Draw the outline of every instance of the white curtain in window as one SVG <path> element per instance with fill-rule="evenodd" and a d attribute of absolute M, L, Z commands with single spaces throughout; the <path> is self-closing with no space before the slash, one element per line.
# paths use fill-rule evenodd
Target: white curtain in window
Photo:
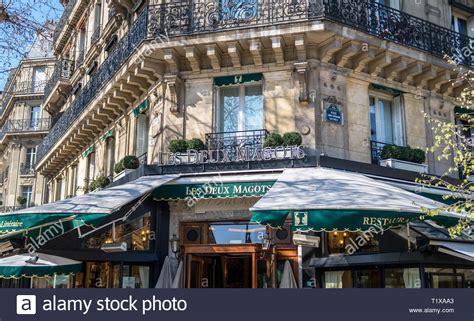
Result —
<path fill-rule="evenodd" d="M 149 267 L 145 266 L 139 266 L 139 274 L 141 282 L 143 288 L 148 288 L 149 286 Z"/>
<path fill-rule="evenodd" d="M 325 288 L 343 288 L 342 279 L 344 272 L 345 271 L 332 271 L 330 272 L 325 272 Z"/>
<path fill-rule="evenodd" d="M 393 133 L 393 144 L 400 146 L 405 146 L 404 128 L 403 123 L 404 125 L 403 117 L 404 119 L 403 107 L 403 103 L 402 94 L 393 99 L 392 110 Z"/>
<path fill-rule="evenodd" d="M 421 283 L 419 269 L 417 268 L 405 268 L 403 272 L 403 277 L 405 288 L 419 288 L 421 287 Z"/>

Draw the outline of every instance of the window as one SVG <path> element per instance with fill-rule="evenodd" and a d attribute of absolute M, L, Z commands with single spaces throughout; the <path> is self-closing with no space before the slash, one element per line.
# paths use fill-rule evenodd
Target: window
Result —
<path fill-rule="evenodd" d="M 353 282 L 352 275 L 351 271 L 328 271 L 324 273 L 324 282 L 325 288 L 352 288 L 353 286 Z"/>
<path fill-rule="evenodd" d="M 150 268 L 147 266 L 125 265 L 123 266 L 122 281 L 122 288 L 149 288 L 149 280 Z"/>
<path fill-rule="evenodd" d="M 466 19 L 463 18 L 455 14 L 452 17 L 452 22 L 451 29 L 454 31 L 467 36 L 468 34 L 468 30 L 467 23 Z"/>
<path fill-rule="evenodd" d="M 39 122 L 41 115 L 41 110 L 40 106 L 33 106 L 32 108 L 31 106 L 30 117 L 30 128 L 35 129 L 39 127 Z"/>
<path fill-rule="evenodd" d="M 358 270 L 354 271 L 354 287 L 359 288 L 379 288 L 381 287 L 381 283 L 380 272 L 378 269 L 369 269 L 365 270 Z"/>
<path fill-rule="evenodd" d="M 209 223 L 209 229 L 208 236 L 209 244 L 261 244 L 266 233 L 266 227 L 258 224 L 240 223 L 233 224 L 229 224 Z"/>
<path fill-rule="evenodd" d="M 115 223 L 115 227 L 105 232 L 87 239 L 83 245 L 85 248 L 100 249 L 105 244 L 126 242 L 127 246 L 127 249 L 131 251 L 147 251 L 151 249 L 150 241 L 154 239 L 154 234 L 150 231 L 151 223 L 151 213 L 147 213 L 134 219 L 129 219 L 122 223 Z"/>
<path fill-rule="evenodd" d="M 136 157 L 140 157 L 146 154 L 148 150 L 148 135 L 149 117 L 145 114 L 141 113 L 143 114 L 139 114 L 136 120 L 137 121 L 136 126 Z"/>
<path fill-rule="evenodd" d="M 26 149 L 26 153 L 25 168 L 29 170 L 31 170 L 33 169 L 36 162 L 36 147 L 31 147 L 33 148 L 28 148 Z"/>
<path fill-rule="evenodd" d="M 31 206 L 32 202 L 32 186 L 30 185 L 26 186 L 22 186 L 22 190 L 21 192 L 23 197 L 26 198 L 26 207 L 27 207 Z"/>
<path fill-rule="evenodd" d="M 46 67 L 44 66 L 34 67 L 33 71 L 32 88 L 34 93 L 40 92 L 44 91 L 44 90 L 46 83 Z"/>
<path fill-rule="evenodd" d="M 373 253 L 379 251 L 379 242 L 375 239 L 375 235 L 370 232 L 334 232 L 330 233 L 326 233 L 327 237 L 328 250 L 329 254 L 350 254 L 348 255 L 356 254 Z"/>
<path fill-rule="evenodd" d="M 106 172 L 108 176 L 112 176 L 114 174 L 115 156 L 115 141 L 114 137 L 108 137 L 106 141 Z"/>
<path fill-rule="evenodd" d="M 95 152 L 91 152 L 87 157 L 87 174 L 86 176 L 90 183 L 93 179 L 94 181 L 95 173 Z"/>
<path fill-rule="evenodd" d="M 262 129 L 264 120 L 263 102 L 262 85 L 248 84 L 244 84 L 240 85 L 221 87 L 219 91 L 218 131 L 225 132 L 245 131 Z"/>
<path fill-rule="evenodd" d="M 394 97 L 383 95 L 370 95 L 370 114 L 371 136 L 371 140 L 377 142 L 396 145 L 403 146 L 405 140 L 404 135 L 403 112 L 401 95 Z"/>
<path fill-rule="evenodd" d="M 453 268 L 425 268 L 425 278 L 429 288 L 463 288 L 464 275 L 459 273 L 455 273 Z"/>
<path fill-rule="evenodd" d="M 394 268 L 392 269 L 386 269 L 384 274 L 385 276 L 385 288 L 421 288 L 421 281 L 420 272 L 419 268 Z"/>

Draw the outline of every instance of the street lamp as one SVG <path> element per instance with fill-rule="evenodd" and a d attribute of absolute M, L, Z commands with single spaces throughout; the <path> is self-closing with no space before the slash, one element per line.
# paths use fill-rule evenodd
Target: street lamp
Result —
<path fill-rule="evenodd" d="M 180 253 L 180 241 L 176 234 L 173 234 L 173 237 L 169 240 L 170 244 L 171 250 L 174 254 L 177 259 L 178 256 L 179 251 Z"/>

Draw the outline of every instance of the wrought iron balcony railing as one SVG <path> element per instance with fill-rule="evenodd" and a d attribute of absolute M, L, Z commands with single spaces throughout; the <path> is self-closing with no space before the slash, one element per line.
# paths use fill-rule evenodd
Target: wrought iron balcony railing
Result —
<path fill-rule="evenodd" d="M 205 141 L 207 148 L 211 154 L 214 153 L 222 153 L 222 150 L 228 156 L 230 157 L 229 161 L 235 160 L 232 158 L 237 158 L 242 149 L 246 149 L 251 155 L 253 149 L 262 147 L 266 136 L 269 133 L 264 129 L 257 130 L 238 131 L 230 132 L 225 132 L 209 133 L 205 135 Z"/>
<path fill-rule="evenodd" d="M 54 41 L 55 43 L 59 36 L 67 21 L 72 10 L 77 2 L 77 0 L 68 0 L 68 1 L 65 7 L 62 15 L 60 19 L 57 24 L 53 33 L 53 43 Z"/>
<path fill-rule="evenodd" d="M 0 116 L 3 116 L 4 113 L 13 96 L 20 95 L 38 95 L 43 94 L 46 86 L 46 81 L 34 81 L 30 80 L 30 81 L 17 82 L 13 82 L 5 87 L 6 91 L 3 95 L 2 100 L 2 104 L 0 110 Z"/>
<path fill-rule="evenodd" d="M 35 174 L 34 164 L 30 163 L 21 163 L 20 166 L 20 175 L 26 176 L 26 175 L 30 176 L 34 176 Z"/>
<path fill-rule="evenodd" d="M 94 75 L 84 87 L 79 91 L 71 105 L 62 115 L 51 129 L 49 133 L 37 148 L 37 161 L 41 160 L 45 155 L 64 134 L 69 129 L 72 124 L 81 114 L 98 93 L 123 65 L 137 47 L 141 41 L 145 39 L 147 35 L 147 23 L 148 11 L 144 10 L 132 25 L 127 33 L 117 44 L 115 48 L 98 68 Z"/>
<path fill-rule="evenodd" d="M 48 81 L 45 87 L 44 92 L 44 96 L 45 98 L 49 96 L 52 90 L 59 81 L 66 80 L 70 79 L 74 70 L 74 62 L 68 59 L 62 59 L 57 61 L 55 65 L 53 73 L 51 77 Z"/>
<path fill-rule="evenodd" d="M 388 40 L 428 52 L 439 57 L 446 55 L 456 58 L 459 63 L 470 66 L 474 66 L 473 60 L 469 49 L 471 38 L 435 24 L 370 0 L 314 0 L 310 1 L 296 0 L 247 0 L 241 1 L 225 0 L 213 2 L 179 1 L 152 6 L 150 9 L 149 32 L 150 37 L 157 38 L 221 31 L 259 26 L 325 19 L 337 22 Z"/>
<path fill-rule="evenodd" d="M 389 144 L 381 142 L 374 141 L 370 141 L 371 145 L 371 156 L 372 164 L 379 165 L 379 161 L 381 160 L 381 155 L 383 150 L 385 146 L 394 146 L 393 144 Z"/>
<path fill-rule="evenodd" d="M 11 133 L 31 132 L 44 131 L 48 131 L 50 127 L 51 122 L 51 118 L 41 118 L 37 119 L 29 119 L 11 120 L 7 120 L 5 124 L 2 129 L 2 134 Z"/>

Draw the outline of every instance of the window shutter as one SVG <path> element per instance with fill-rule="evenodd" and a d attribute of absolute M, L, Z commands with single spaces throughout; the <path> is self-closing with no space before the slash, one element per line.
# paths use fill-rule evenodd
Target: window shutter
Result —
<path fill-rule="evenodd" d="M 392 108 L 393 133 L 393 141 L 395 145 L 404 146 L 405 144 L 404 129 L 403 114 L 403 110 L 402 95 L 398 95 L 393 99 Z"/>
<path fill-rule="evenodd" d="M 136 156 L 139 157 L 147 152 L 148 137 L 148 117 L 144 114 L 140 114 L 138 118 L 137 117 L 136 144 Z"/>

